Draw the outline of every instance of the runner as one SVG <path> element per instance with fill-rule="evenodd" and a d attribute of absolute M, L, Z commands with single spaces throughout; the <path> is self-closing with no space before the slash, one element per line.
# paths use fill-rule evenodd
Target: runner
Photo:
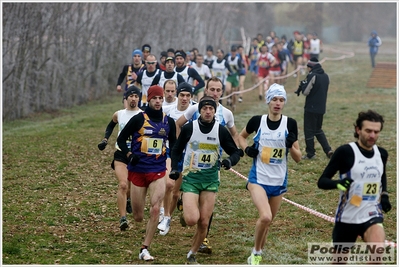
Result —
<path fill-rule="evenodd" d="M 146 231 L 139 255 L 139 259 L 146 261 L 154 260 L 154 257 L 149 254 L 149 247 L 155 234 L 159 220 L 160 206 L 165 193 L 165 182 L 164 178 L 166 171 L 166 141 L 168 140 L 171 147 L 175 144 L 176 136 L 174 120 L 162 112 L 163 90 L 160 86 L 154 85 L 149 88 L 148 93 L 148 105 L 144 111 L 131 118 L 118 136 L 117 143 L 124 155 L 129 159 L 128 170 L 128 178 L 131 182 L 131 197 L 134 220 L 138 222 L 143 221 L 147 191 L 149 192 L 150 208 L 150 217 L 146 226 Z M 132 138 L 131 149 L 129 149 L 126 143 L 129 138 Z"/>
<path fill-rule="evenodd" d="M 260 51 L 259 47 L 258 46 L 258 40 L 257 38 L 253 38 L 252 40 L 252 44 L 249 52 L 248 57 L 250 60 L 250 65 L 249 69 L 251 73 L 251 79 L 254 86 L 257 82 L 258 78 L 258 70 L 257 61 L 259 57 Z"/>
<path fill-rule="evenodd" d="M 156 65 L 157 61 L 155 55 L 151 54 L 149 54 L 145 62 L 146 66 L 146 69 L 138 74 L 135 83 L 138 87 L 139 84 L 141 87 L 141 91 L 139 107 L 144 110 L 146 107 L 148 103 L 147 102 L 147 94 L 148 90 L 152 83 L 156 75 L 160 73 L 161 71 L 160 69 L 156 69 Z"/>
<path fill-rule="evenodd" d="M 206 54 L 204 58 L 204 64 L 208 66 L 210 70 L 211 69 L 212 69 L 213 60 L 214 62 L 217 58 L 213 53 L 213 47 L 210 45 L 208 45 L 206 49 Z"/>
<path fill-rule="evenodd" d="M 122 102 L 123 102 L 125 108 L 127 108 L 127 103 L 125 94 L 127 90 L 128 87 L 136 81 L 137 77 L 137 75 L 143 71 L 145 67 L 145 66 L 142 62 L 143 55 L 141 51 L 139 49 L 135 49 L 132 53 L 132 64 L 125 65 L 122 70 L 118 78 L 116 90 L 119 92 L 122 92 L 122 88 L 121 85 L 125 79 L 125 87 L 124 94 Z"/>
<path fill-rule="evenodd" d="M 281 53 L 279 51 L 276 44 L 273 44 L 271 52 L 275 59 L 275 64 L 271 66 L 270 66 L 269 70 L 270 78 L 270 84 L 277 83 L 281 83 L 279 78 L 277 77 L 281 76 L 281 61 L 285 59 L 285 55 L 284 55 Z"/>
<path fill-rule="evenodd" d="M 111 162 L 111 167 L 115 172 L 116 177 L 118 181 L 117 201 L 120 217 L 120 230 L 123 231 L 128 228 L 128 222 L 126 217 L 126 213 L 132 213 L 130 194 L 130 183 L 128 180 L 128 171 L 127 169 L 128 159 L 125 154 L 122 153 L 117 143 L 115 145 L 116 149 L 112 163 Z M 118 136 L 130 119 L 141 111 L 138 106 L 140 93 L 140 89 L 132 84 L 126 92 L 127 104 L 127 108 L 115 112 L 105 131 L 104 138 L 98 145 L 99 150 L 104 150 L 113 131 L 113 130 L 117 123 L 119 126 Z M 131 139 L 127 139 L 127 147 L 130 148 L 131 143 Z"/>
<path fill-rule="evenodd" d="M 212 97 L 204 96 L 197 105 L 200 116 L 198 119 L 183 126 L 176 144 L 172 149 L 172 170 L 169 176 L 175 180 L 179 179 L 180 173 L 178 170 L 178 166 L 183 150 L 185 149 L 182 174 L 182 182 L 184 219 L 189 226 L 197 225 L 191 248 L 187 255 L 187 264 L 197 264 L 195 256 L 207 235 L 208 224 L 213 213 L 216 196 L 220 182 L 220 177 L 219 170 L 221 166 L 226 170 L 237 164 L 242 154 L 242 150 L 238 149 L 228 130 L 215 121 L 215 117 L 216 109 L 218 104 Z M 228 158 L 221 160 L 220 148 L 223 148 L 229 156 Z"/>
<path fill-rule="evenodd" d="M 197 54 L 196 59 L 196 63 L 192 65 L 192 68 L 196 70 L 203 80 L 204 82 L 210 78 L 212 77 L 212 75 L 208 66 L 204 64 L 203 65 L 204 59 L 204 58 L 202 54 Z M 205 86 L 204 87 L 199 89 L 195 92 L 194 93 L 194 97 L 196 101 L 197 101 L 202 98 L 204 94 L 204 90 Z M 195 86 L 199 83 L 196 81 L 194 81 L 193 85 Z"/>
<path fill-rule="evenodd" d="M 233 72 L 224 56 L 224 52 L 222 49 L 218 49 L 217 52 L 217 59 L 213 62 L 211 70 L 212 76 L 214 76 L 218 78 L 222 81 L 223 89 L 222 95 L 223 95 L 227 77 L 229 73 L 233 73 Z M 221 103 L 221 100 L 218 101 Z"/>
<path fill-rule="evenodd" d="M 239 70 L 239 91 L 242 92 L 244 89 L 244 84 L 248 68 L 249 68 L 248 65 L 247 58 L 244 52 L 244 49 L 242 45 L 239 45 L 238 48 L 237 54 L 241 59 L 241 63 L 243 67 Z M 241 92 L 240 94 L 238 96 L 238 102 L 240 103 L 243 101 L 242 96 Z"/>
<path fill-rule="evenodd" d="M 335 246 L 340 246 L 344 249 L 349 248 L 354 245 L 359 235 L 365 243 L 378 243 L 385 247 L 385 232 L 382 224 L 384 217 L 382 211 L 386 213 L 391 210 L 387 185 L 386 166 L 388 158 L 388 153 L 386 149 L 376 145 L 384 123 L 383 117 L 372 109 L 366 112 L 360 112 L 354 125 L 354 136 L 357 140 L 341 146 L 334 153 L 331 159 L 320 177 L 318 181 L 318 187 L 325 190 L 339 189 L 339 199 L 335 217 L 335 224 L 332 233 L 332 241 Z M 367 255 L 370 259 L 370 263 L 375 264 L 382 264 L 380 254 L 377 258 L 373 258 L 377 255 Z M 339 180 L 332 179 L 338 171 L 339 173 Z"/>
<path fill-rule="evenodd" d="M 298 67 L 303 65 L 304 44 L 302 35 L 299 31 L 295 31 L 294 34 L 294 39 L 295 39 L 292 43 L 291 52 L 293 56 L 294 69 L 296 70 Z M 303 76 L 305 71 L 303 68 L 303 72 L 301 68 L 301 73 Z M 295 72 L 294 77 L 297 77 L 297 73 L 296 74 Z"/>
<path fill-rule="evenodd" d="M 240 71 L 243 67 L 242 62 L 240 57 L 237 53 L 237 47 L 236 45 L 232 45 L 230 54 L 226 57 L 227 61 L 230 67 L 233 72 L 228 74 L 227 79 L 226 77 L 225 91 L 226 95 L 228 95 L 234 92 L 238 91 L 239 83 L 239 73 Z M 237 95 L 233 94 L 232 96 L 227 99 L 227 105 L 231 106 L 233 111 L 235 110 L 236 106 L 237 99 Z"/>
<path fill-rule="evenodd" d="M 297 139 L 298 133 L 297 124 L 295 120 L 281 114 L 287 100 L 286 92 L 283 86 L 278 84 L 272 84 L 266 94 L 266 102 L 268 105 L 268 114 L 253 116 L 239 135 L 239 142 L 241 147 L 245 148 L 245 152 L 248 156 L 253 158 L 253 163 L 249 175 L 247 186 L 253 202 L 259 213 L 259 218 L 256 223 L 254 237 L 254 246 L 251 254 L 248 258 L 248 264 L 253 265 L 258 265 L 262 259 L 262 251 L 265 245 L 270 226 L 278 211 L 282 201 L 283 195 L 287 190 L 288 168 L 288 153 L 293 158 L 295 162 L 299 162 L 301 158 L 301 153 Z M 253 133 L 255 133 L 253 145 L 248 146 L 247 139 Z"/>
<path fill-rule="evenodd" d="M 178 73 L 174 71 L 175 63 L 175 58 L 171 57 L 168 56 L 165 61 L 165 65 L 166 67 L 165 71 L 163 71 L 159 73 L 155 76 L 151 85 L 158 85 L 163 88 L 164 86 L 165 81 L 170 79 L 175 81 L 177 85 L 178 84 L 185 81 L 183 77 Z"/>
<path fill-rule="evenodd" d="M 310 58 L 314 57 L 315 58 L 319 59 L 320 52 L 321 54 L 323 50 L 323 45 L 322 41 L 318 38 L 317 33 L 314 32 L 310 41 Z"/>
<path fill-rule="evenodd" d="M 185 64 L 186 57 L 186 53 L 182 50 L 176 50 L 175 53 L 175 58 L 176 64 L 175 71 L 181 75 L 184 79 L 184 80 L 192 85 L 195 80 L 197 83 L 197 85 L 193 87 L 193 93 L 195 93 L 199 90 L 205 86 L 205 84 L 203 80 L 199 74 L 195 69 L 190 67 Z"/>
<path fill-rule="evenodd" d="M 232 112 L 221 104 L 220 104 L 219 100 L 223 92 L 223 85 L 221 80 L 217 77 L 213 77 L 207 81 L 205 90 L 204 92 L 206 96 L 210 96 L 217 102 L 217 106 L 215 120 L 220 124 L 227 127 L 237 146 L 238 146 L 238 135 L 234 121 L 234 116 Z M 176 122 L 176 132 L 179 137 L 181 127 L 190 120 L 195 120 L 199 118 L 198 104 L 189 107 L 185 112 Z M 210 254 L 212 253 L 212 248 L 207 237 L 209 233 L 212 220 L 212 215 L 208 225 L 208 231 L 206 237 L 203 242 L 198 251 L 198 252 Z M 222 154 L 222 151 L 219 152 Z"/>
<path fill-rule="evenodd" d="M 166 175 L 165 178 L 166 185 L 165 196 L 163 202 L 164 213 L 162 215 L 162 219 L 158 227 L 161 235 L 165 235 L 170 231 L 171 217 L 173 212 L 176 207 L 179 196 L 181 195 L 180 192 L 181 179 L 176 180 L 176 181 L 169 178 L 169 175 Z M 176 121 L 186 111 L 189 106 L 193 104 L 192 100 L 192 86 L 184 81 L 178 86 L 177 91 L 177 104 L 173 105 L 163 106 L 163 112 Z M 171 169 L 171 160 L 169 156 L 166 162 L 168 171 L 172 170 Z M 167 146 L 169 151 L 168 153 L 170 156 L 170 151 L 169 146 Z M 179 168 L 180 173 L 182 168 Z"/>
<path fill-rule="evenodd" d="M 258 83 L 272 74 L 269 74 L 269 70 L 270 66 L 274 66 L 276 64 L 276 60 L 272 54 L 268 52 L 267 44 L 263 44 L 260 51 L 261 52 L 259 56 L 257 61 L 258 71 Z M 263 96 L 264 92 L 268 89 L 269 80 L 267 78 L 265 81 L 260 83 L 258 88 L 259 92 L 259 100 L 263 100 Z"/>
<path fill-rule="evenodd" d="M 160 69 L 164 71 L 166 69 L 165 62 L 165 61 L 167 57 L 167 53 L 166 51 L 162 51 L 160 55 L 160 61 L 159 65 Z"/>

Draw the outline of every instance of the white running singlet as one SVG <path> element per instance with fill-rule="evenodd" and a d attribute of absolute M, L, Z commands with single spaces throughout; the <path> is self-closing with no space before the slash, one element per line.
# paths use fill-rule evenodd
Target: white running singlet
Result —
<path fill-rule="evenodd" d="M 166 80 L 169 80 L 165 78 L 164 73 L 162 70 L 160 77 L 159 84 L 159 86 L 163 88 L 163 86 Z M 177 77 L 178 74 L 179 73 L 175 72 L 172 78 L 168 79 L 170 80 L 174 80 L 178 86 L 178 82 Z"/>
<path fill-rule="evenodd" d="M 188 72 L 189 66 L 186 65 L 184 69 L 180 72 L 178 72 L 176 71 L 176 67 L 175 66 L 174 71 L 180 74 L 184 79 L 186 83 L 187 81 L 188 83 L 189 77 Z"/>
<path fill-rule="evenodd" d="M 219 64 L 216 59 L 214 62 L 213 60 L 212 69 L 213 75 L 220 79 L 223 83 L 224 84 L 225 84 L 227 76 L 227 69 L 225 65 L 226 60 L 224 58 Z"/>
<path fill-rule="evenodd" d="M 379 149 L 376 145 L 373 146 L 374 156 L 371 158 L 367 158 L 362 154 L 357 146 L 354 142 L 349 143 L 349 144 L 354 152 L 354 164 L 348 173 L 344 174 L 340 174 L 340 180 L 348 176 L 354 181 L 346 192 L 340 191 L 340 198 L 338 203 L 338 207 L 336 211 L 336 221 L 345 223 L 360 224 L 366 222 L 375 217 L 383 217 L 382 213 L 379 207 L 379 200 L 382 188 L 381 187 L 381 179 L 383 172 L 383 163 Z"/>
<path fill-rule="evenodd" d="M 259 128 L 253 139 L 258 145 L 259 154 L 254 160 L 253 166 L 250 171 L 250 175 L 255 175 L 257 183 L 260 184 L 272 186 L 282 186 L 287 176 L 287 156 L 288 152 L 285 141 L 288 131 L 287 124 L 288 120 L 287 116 L 282 115 L 282 118 L 279 127 L 275 130 L 268 129 L 267 120 L 267 115 L 262 115 Z"/>
<path fill-rule="evenodd" d="M 319 54 L 320 52 L 320 39 L 311 39 L 310 42 L 310 53 L 313 54 Z"/>
<path fill-rule="evenodd" d="M 220 156 L 219 151 L 220 144 L 219 137 L 219 124 L 215 122 L 211 131 L 207 134 L 203 134 L 200 130 L 198 120 L 193 121 L 193 132 L 186 146 L 186 151 L 184 157 L 182 175 L 183 173 L 183 180 L 192 183 L 218 181 L 219 179 L 218 171 L 219 167 L 219 160 Z"/>

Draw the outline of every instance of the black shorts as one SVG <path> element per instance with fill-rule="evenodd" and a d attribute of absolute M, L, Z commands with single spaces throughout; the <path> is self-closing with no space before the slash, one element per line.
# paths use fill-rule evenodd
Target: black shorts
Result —
<path fill-rule="evenodd" d="M 358 224 L 351 224 L 339 222 L 336 222 L 333 231 L 332 235 L 333 243 L 355 243 L 358 236 L 361 236 L 363 240 L 363 236 L 367 229 L 374 224 L 383 223 L 383 218 L 381 217 L 375 217 L 364 223 Z"/>
<path fill-rule="evenodd" d="M 116 150 L 114 154 L 114 158 L 111 164 L 111 168 L 115 170 L 114 161 L 117 161 L 125 163 L 127 165 L 129 163 L 128 159 L 125 154 L 121 151 L 120 150 Z"/>
<path fill-rule="evenodd" d="M 293 61 L 296 62 L 298 58 L 304 56 L 302 55 L 293 55 Z"/>

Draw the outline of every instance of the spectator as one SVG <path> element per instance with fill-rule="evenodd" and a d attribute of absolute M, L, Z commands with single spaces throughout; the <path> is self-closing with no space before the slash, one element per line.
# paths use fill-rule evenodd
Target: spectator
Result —
<path fill-rule="evenodd" d="M 378 52 L 379 46 L 381 46 L 382 42 L 380 38 L 375 30 L 374 29 L 371 33 L 371 36 L 368 41 L 368 46 L 370 47 L 370 51 L 371 63 L 373 69 L 375 66 L 375 58 Z"/>
<path fill-rule="evenodd" d="M 315 159 L 314 139 L 315 135 L 328 158 L 331 158 L 333 152 L 322 129 L 323 117 L 326 111 L 327 94 L 329 86 L 329 76 L 324 71 L 321 65 L 316 58 L 311 58 L 307 65 L 309 72 L 305 80 L 301 81 L 298 89 L 296 92 L 298 96 L 302 93 L 306 98 L 304 110 L 304 131 L 306 147 L 306 154 L 301 159 Z"/>

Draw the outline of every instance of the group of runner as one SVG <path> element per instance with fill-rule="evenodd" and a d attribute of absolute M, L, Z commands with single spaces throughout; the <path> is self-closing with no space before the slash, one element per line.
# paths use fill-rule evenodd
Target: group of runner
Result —
<path fill-rule="evenodd" d="M 125 90 L 123 101 L 125 108 L 116 112 L 106 129 L 104 138 L 98 146 L 100 150 L 104 150 L 115 126 L 119 124 L 118 140 L 124 138 L 122 142 L 117 142 L 113 161 L 111 166 L 114 170 L 119 182 L 117 200 L 120 216 L 120 228 L 123 232 L 128 228 L 127 213 L 132 213 L 136 221 L 142 221 L 145 192 L 149 189 L 152 210 L 159 210 L 157 224 L 152 219 L 157 216 L 151 212 L 151 218 L 148 223 L 145 241 L 139 255 L 140 259 L 147 260 L 153 260 L 147 249 L 155 233 L 154 224 L 159 231 L 159 235 L 166 235 L 170 229 L 172 212 L 178 207 L 181 211 L 181 222 L 183 226 L 190 222 L 190 215 L 183 211 L 183 206 L 191 201 L 182 201 L 184 197 L 180 189 L 183 179 L 170 179 L 168 174 L 172 169 L 171 150 L 174 140 L 168 140 L 175 128 L 178 136 L 183 125 L 199 119 L 201 114 L 198 108 L 204 95 L 211 98 L 216 104 L 217 110 L 213 116 L 218 125 L 226 126 L 229 135 L 223 137 L 222 146 L 231 136 L 235 151 L 230 149 L 230 153 L 237 154 L 238 134 L 234 124 L 234 119 L 232 111 L 222 106 L 220 99 L 229 83 L 236 84 L 234 79 L 226 82 L 230 74 L 239 82 L 237 70 L 241 68 L 241 63 L 236 53 L 237 49 L 233 46 L 232 54 L 226 59 L 222 50 L 218 50 L 218 57 L 222 60 L 212 57 L 213 48 L 208 45 L 206 55 L 199 54 L 197 49 L 189 51 L 169 49 L 162 52 L 159 62 L 151 51 L 150 45 L 144 44 L 141 50 L 135 49 L 132 53 L 132 63 L 124 66 L 117 82 L 117 91 L 122 92 L 121 85 L 125 79 Z M 163 141 L 159 142 L 160 147 L 147 148 L 145 153 L 150 154 L 158 148 L 160 155 L 165 156 L 165 173 L 151 166 L 136 166 L 144 163 L 148 158 L 139 160 L 138 154 L 142 153 L 142 147 L 138 153 L 129 153 L 134 150 L 134 133 L 138 131 L 142 133 L 150 130 L 139 131 L 137 124 L 146 127 L 146 121 L 154 127 L 158 119 L 146 115 L 159 112 L 157 103 L 150 103 L 155 98 L 162 97 L 162 111 L 168 118 L 173 119 L 178 127 L 168 127 L 170 132 L 165 132 L 167 150 L 163 151 Z M 205 235 L 199 242 L 195 252 L 212 253 L 212 249 L 207 238 L 214 208 L 212 208 L 207 222 Z M 139 183 L 139 179 L 131 174 L 141 168 L 151 173 L 156 173 L 157 177 L 152 176 L 145 185 Z M 137 113 L 147 114 L 132 126 L 131 121 L 132 116 L 137 120 Z M 155 183 L 159 177 L 164 178 L 165 184 Z M 217 155 L 214 159 L 220 158 L 222 149 L 220 148 Z M 233 64 L 229 64 L 230 60 L 234 60 L 238 67 Z M 139 138 L 139 143 L 143 144 L 143 138 Z M 233 156 L 234 165 L 238 159 Z M 162 93 L 153 94 L 154 90 Z M 178 168 L 183 168 L 181 161 Z M 134 199 L 140 196 L 139 202 Z M 157 158 L 161 166 L 164 164 Z M 127 128 L 131 130 L 127 135 Z M 187 209 L 192 211 L 191 207 Z"/>
<path fill-rule="evenodd" d="M 147 223 L 144 241 L 139 253 L 139 259 L 146 261 L 155 260 L 148 250 L 156 231 L 161 235 L 167 235 L 170 230 L 172 214 L 177 207 L 181 212 L 181 225 L 197 225 L 191 248 L 187 255 L 187 263 L 196 264 L 196 252 L 213 253 L 208 238 L 213 215 L 216 194 L 220 183 L 220 168 L 228 169 L 238 163 L 244 153 L 253 159 L 253 165 L 250 171 L 247 188 L 259 213 L 259 218 L 256 224 L 254 247 L 248 260 L 248 264 L 259 264 L 269 227 L 280 206 L 283 194 L 287 188 L 287 157 L 289 153 L 297 163 L 301 159 L 296 121 L 281 114 L 287 99 L 284 86 L 274 82 L 265 92 L 268 114 L 251 118 L 239 135 L 234 122 L 234 116 L 231 110 L 223 106 L 220 100 L 221 96 L 239 88 L 248 65 L 251 72 L 252 61 L 247 62 L 241 46 L 232 46 L 229 54 L 225 56 L 223 50 L 218 49 L 214 57 L 212 46 L 208 46 L 205 56 L 199 53 L 197 48 L 190 51 L 169 49 L 161 53 L 160 62 L 151 51 L 150 45 L 146 44 L 140 49 L 133 50 L 131 64 L 124 66 L 117 83 L 117 91 L 122 91 L 121 84 L 126 79 L 123 101 L 124 108 L 114 113 L 105 131 L 104 138 L 98 145 L 99 150 L 104 150 L 115 126 L 119 123 L 119 129 L 114 156 L 111 166 L 114 170 L 119 183 L 117 201 L 120 217 L 120 229 L 125 230 L 129 227 L 126 213 L 133 213 L 134 221 L 143 221 L 146 196 L 148 191 L 150 203 L 150 218 Z M 262 51 L 267 53 L 268 45 L 265 43 L 260 46 L 260 53 L 257 60 L 258 72 L 264 75 L 262 61 L 269 66 L 275 65 L 275 56 L 261 60 Z M 334 183 L 341 190 L 349 188 L 350 184 L 342 182 Z M 251 133 L 255 133 L 253 145 L 248 144 L 247 139 Z M 236 100 L 234 96 L 226 103 L 234 108 Z M 251 61 L 256 50 L 254 46 L 248 57 Z M 222 149 L 229 155 L 222 160 Z M 238 96 L 238 102 L 242 101 L 242 96 Z M 320 188 L 331 189 L 329 185 L 324 187 Z M 376 217 L 383 217 L 378 212 Z"/>
<path fill-rule="evenodd" d="M 285 84 L 289 63 L 296 69 L 300 66 L 305 66 L 310 58 L 314 57 L 318 59 L 319 55 L 322 51 L 322 43 L 316 33 L 303 34 L 298 31 L 294 31 L 293 35 L 293 39 L 288 40 L 285 35 L 278 37 L 274 31 L 271 31 L 264 41 L 263 34 L 259 34 L 252 39 L 251 46 L 247 58 L 249 69 L 251 75 L 252 83 L 256 84 L 267 77 L 264 83 L 260 83 L 258 88 L 259 92 L 259 100 L 263 99 L 264 93 L 267 89 L 268 85 L 274 83 Z M 305 75 L 305 68 L 301 68 L 300 75 Z M 295 72 L 294 77 L 298 76 Z"/>

